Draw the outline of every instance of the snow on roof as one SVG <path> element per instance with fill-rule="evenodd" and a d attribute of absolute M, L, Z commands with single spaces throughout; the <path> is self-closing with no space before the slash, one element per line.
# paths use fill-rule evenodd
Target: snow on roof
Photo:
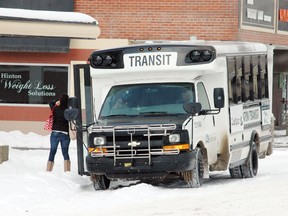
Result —
<path fill-rule="evenodd" d="M 48 11 L 40 10 L 17 9 L 7 8 L 0 8 L 0 19 L 15 19 L 32 20 L 49 21 L 62 22 L 81 23 L 94 24 L 98 25 L 98 22 L 92 17 L 86 14 L 81 13 L 77 12 Z"/>

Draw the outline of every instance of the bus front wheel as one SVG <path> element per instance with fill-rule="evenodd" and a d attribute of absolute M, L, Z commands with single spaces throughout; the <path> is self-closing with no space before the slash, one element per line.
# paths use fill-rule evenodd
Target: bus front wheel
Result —
<path fill-rule="evenodd" d="M 91 181 L 92 179 L 93 186 L 95 190 L 105 190 L 109 188 L 110 184 L 110 179 L 108 179 L 105 175 L 101 175 L 93 174 L 91 176 Z"/>
<path fill-rule="evenodd" d="M 201 187 L 203 183 L 204 167 L 203 156 L 200 148 L 197 148 L 195 149 L 196 153 L 196 166 L 194 170 L 186 171 L 182 172 L 182 174 L 184 181 L 186 181 L 188 185 L 188 187 L 192 188 L 196 188 Z"/>

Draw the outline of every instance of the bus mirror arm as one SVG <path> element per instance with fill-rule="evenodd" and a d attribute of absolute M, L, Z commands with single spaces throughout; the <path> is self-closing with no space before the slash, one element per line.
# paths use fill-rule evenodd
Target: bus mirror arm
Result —
<path fill-rule="evenodd" d="M 199 112 L 199 115 L 215 115 L 220 113 L 221 109 L 221 108 L 217 109 L 208 109 L 210 110 L 204 109 Z"/>

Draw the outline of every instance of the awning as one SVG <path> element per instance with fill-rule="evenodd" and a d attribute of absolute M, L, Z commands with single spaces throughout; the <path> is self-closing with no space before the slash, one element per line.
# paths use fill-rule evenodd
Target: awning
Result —
<path fill-rule="evenodd" d="M 6 8 L 0 8 L 0 36 L 7 37 L 13 37 L 17 36 L 24 37 L 41 37 L 64 38 L 87 39 L 95 39 L 99 36 L 100 32 L 99 28 L 98 23 L 95 19 L 88 15 L 82 13 L 76 12 L 43 11 L 41 10 L 14 9 Z"/>

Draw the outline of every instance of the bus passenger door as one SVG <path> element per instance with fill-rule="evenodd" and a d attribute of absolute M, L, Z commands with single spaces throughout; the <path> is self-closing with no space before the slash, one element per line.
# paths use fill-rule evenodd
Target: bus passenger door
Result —
<path fill-rule="evenodd" d="M 87 64 L 79 64 L 73 66 L 74 72 L 74 87 L 75 97 L 77 98 L 79 113 L 78 119 L 76 120 L 77 126 L 77 149 L 78 171 L 78 175 L 89 175 L 86 168 L 85 159 L 88 153 L 88 139 L 87 126 L 93 123 L 93 116 L 91 96 L 91 91 L 90 70 L 90 66 Z"/>
<path fill-rule="evenodd" d="M 199 135 L 204 143 L 206 148 L 207 148 L 208 160 L 209 164 L 211 164 L 217 161 L 217 148 L 218 150 L 217 141 L 217 136 L 216 131 L 215 120 L 214 115 L 210 115 L 200 114 L 197 117 L 198 124 L 196 121 L 194 124 L 195 129 Z M 203 82 L 199 82 L 196 84 L 197 98 L 198 102 L 200 102 L 202 106 L 202 109 L 210 110 L 212 101 L 209 102 L 209 99 L 204 85 Z"/>

